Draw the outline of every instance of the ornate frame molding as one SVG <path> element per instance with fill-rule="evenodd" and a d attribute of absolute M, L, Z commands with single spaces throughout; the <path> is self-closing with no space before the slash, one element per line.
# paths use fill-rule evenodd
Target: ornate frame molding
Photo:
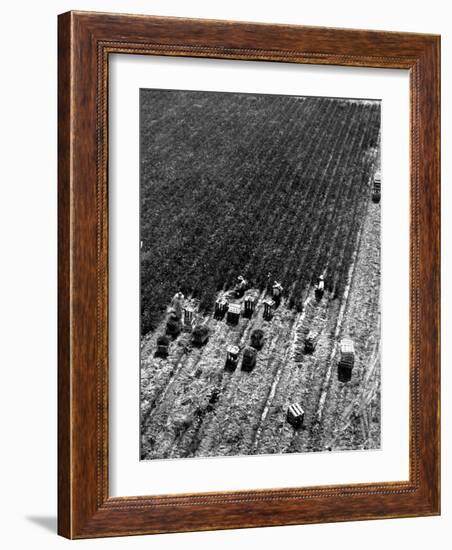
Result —
<path fill-rule="evenodd" d="M 439 165 L 439 36 L 320 28 L 75 12 L 59 16 L 59 533 L 70 538 L 275 525 L 439 514 Z M 108 62 L 110 54 L 163 55 L 409 69 L 410 75 L 411 123 L 410 317 L 410 480 L 398 482 L 200 494 L 139 497 L 108 497 Z"/>

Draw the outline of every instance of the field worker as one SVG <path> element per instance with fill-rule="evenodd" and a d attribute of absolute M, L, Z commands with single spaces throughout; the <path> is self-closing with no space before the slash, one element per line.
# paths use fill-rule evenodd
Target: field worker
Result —
<path fill-rule="evenodd" d="M 171 302 L 171 308 L 175 310 L 176 315 L 180 318 L 182 314 L 182 309 L 184 297 L 183 293 L 179 290 L 174 296 Z"/>
<path fill-rule="evenodd" d="M 245 291 L 247 286 L 247 282 L 243 276 L 240 274 L 237 278 L 238 282 L 235 287 L 234 290 L 237 297 L 242 297 Z"/>
<path fill-rule="evenodd" d="M 272 282 L 271 284 L 272 276 L 272 275 L 270 271 L 267 273 L 266 280 L 266 289 L 268 292 L 271 291 L 272 287 Z"/>
<path fill-rule="evenodd" d="M 322 291 L 324 290 L 324 279 L 323 275 L 320 275 L 318 281 L 317 288 Z"/>
<path fill-rule="evenodd" d="M 279 282 L 275 281 L 272 289 L 272 293 L 273 297 L 276 307 L 278 307 L 281 301 L 283 288 L 281 284 Z"/>
<path fill-rule="evenodd" d="M 281 284 L 279 282 L 275 281 L 274 280 L 273 291 L 273 295 L 275 296 L 279 296 L 282 292 L 283 288 Z"/>

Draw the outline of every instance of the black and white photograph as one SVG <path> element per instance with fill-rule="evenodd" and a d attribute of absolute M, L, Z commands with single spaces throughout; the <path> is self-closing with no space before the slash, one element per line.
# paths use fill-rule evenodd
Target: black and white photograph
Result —
<path fill-rule="evenodd" d="M 154 89 L 140 89 L 140 460 L 216 457 L 316 452 L 378 450 L 381 444 L 380 280 L 381 270 L 381 101 L 377 98 L 340 98 Z"/>
<path fill-rule="evenodd" d="M 452 22 L 450 4 L 442 1 L 399 3 L 393 1 L 245 2 L 88 0 L 17 1 L 2 4 L 1 164 L 1 383 L 0 416 L 2 420 L 1 539 L 4 550 L 126 550 L 299 550 L 381 550 L 403 544 L 408 550 L 450 549 L 452 537 L 452 407 L 452 337 L 452 184 L 452 107 Z"/>

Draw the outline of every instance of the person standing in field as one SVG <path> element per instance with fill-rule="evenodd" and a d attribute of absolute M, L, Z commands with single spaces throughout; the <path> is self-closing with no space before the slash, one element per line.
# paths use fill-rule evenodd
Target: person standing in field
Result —
<path fill-rule="evenodd" d="M 317 284 L 317 289 L 323 292 L 324 290 L 324 279 L 323 275 L 321 275 L 318 277 Z"/>
<path fill-rule="evenodd" d="M 182 292 L 178 291 L 173 297 L 172 299 L 170 308 L 174 311 L 178 318 L 181 318 L 184 300 L 184 296 Z"/>

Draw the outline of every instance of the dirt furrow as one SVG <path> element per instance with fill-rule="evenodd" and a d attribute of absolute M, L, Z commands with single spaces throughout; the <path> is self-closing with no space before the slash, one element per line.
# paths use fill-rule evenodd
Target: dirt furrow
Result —
<path fill-rule="evenodd" d="M 380 207 L 370 201 L 364 227 L 348 303 L 344 318 L 341 335 L 354 339 L 356 351 L 355 365 L 351 381 L 346 383 L 339 382 L 334 372 L 330 391 L 325 406 L 324 416 L 325 420 L 324 441 L 325 446 L 334 449 L 348 448 L 348 443 L 352 440 L 356 443 L 356 430 L 361 430 L 360 411 L 364 414 L 373 407 L 372 402 L 379 402 L 380 366 L 379 362 L 380 312 L 380 254 L 377 240 L 380 230 Z M 369 430 L 374 434 L 371 442 L 362 441 L 358 448 L 379 447 L 379 432 L 373 424 L 379 423 L 379 415 L 373 414 L 371 419 Z M 344 419 L 347 410 L 353 410 L 351 423 Z M 367 394 L 370 398 L 369 405 L 362 397 Z"/>

